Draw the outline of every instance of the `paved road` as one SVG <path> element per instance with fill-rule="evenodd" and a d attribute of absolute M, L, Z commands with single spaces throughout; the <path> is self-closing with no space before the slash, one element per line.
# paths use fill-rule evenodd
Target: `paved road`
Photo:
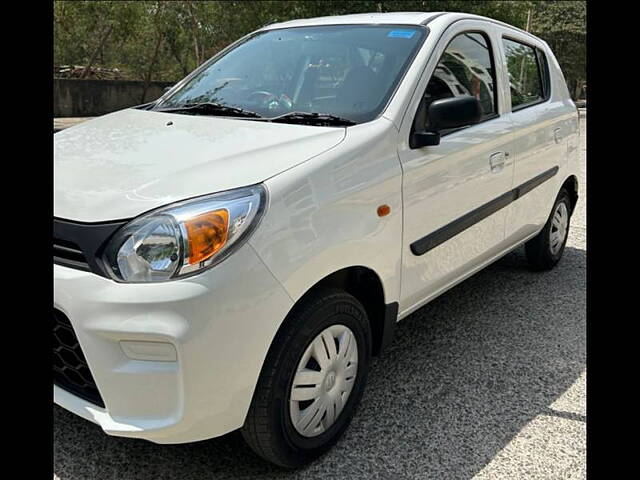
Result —
<path fill-rule="evenodd" d="M 520 478 L 569 479 L 585 478 L 586 434 L 586 360 L 585 337 L 586 245 L 585 178 L 586 156 L 583 130 L 581 195 L 563 260 L 553 272 L 533 273 L 527 269 L 522 248 L 517 250 L 435 300 L 400 323 L 394 343 L 374 363 L 362 405 L 349 430 L 334 450 L 304 470 L 289 473 L 277 470 L 259 459 L 244 445 L 238 433 L 192 445 L 160 446 L 143 441 L 108 437 L 97 427 L 54 405 L 54 477 L 61 480 L 84 479 L 280 479 L 346 478 L 387 479 L 516 479 Z"/>

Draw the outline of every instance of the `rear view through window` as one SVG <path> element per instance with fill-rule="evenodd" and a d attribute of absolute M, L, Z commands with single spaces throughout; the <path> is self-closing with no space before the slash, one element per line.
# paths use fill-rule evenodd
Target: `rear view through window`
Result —
<path fill-rule="evenodd" d="M 426 28 L 415 26 L 344 25 L 334 26 L 289 28 L 259 32 L 212 63 L 171 96 L 155 108 L 172 108 L 201 103 L 213 103 L 254 112 L 260 116 L 270 118 L 294 112 L 310 112 L 334 115 L 359 123 L 374 119 L 381 112 L 426 35 Z"/>

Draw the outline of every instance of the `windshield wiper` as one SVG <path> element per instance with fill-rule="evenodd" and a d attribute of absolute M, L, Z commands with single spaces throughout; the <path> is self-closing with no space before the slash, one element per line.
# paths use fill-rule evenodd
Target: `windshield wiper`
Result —
<path fill-rule="evenodd" d="M 171 113 L 184 113 L 197 115 L 199 114 L 208 115 L 231 116 L 253 118 L 262 118 L 261 115 L 254 112 L 235 107 L 232 107 L 216 103 L 207 102 L 203 103 L 190 103 L 182 105 L 178 107 L 162 108 L 155 110 L 157 111 Z"/>
<path fill-rule="evenodd" d="M 292 112 L 273 118 L 265 118 L 257 113 L 239 108 L 210 102 L 203 103 L 190 103 L 175 107 L 164 108 L 156 109 L 156 111 L 171 113 L 180 113 L 209 115 L 232 116 L 261 119 L 271 122 L 284 123 L 292 123 L 319 126 L 349 126 L 357 124 L 354 121 L 341 117 L 329 114 L 310 112 Z"/>
<path fill-rule="evenodd" d="M 283 123 L 293 123 L 318 126 L 349 126 L 356 125 L 356 122 L 345 118 L 329 114 L 310 112 L 292 112 L 268 120 L 272 122 Z"/>

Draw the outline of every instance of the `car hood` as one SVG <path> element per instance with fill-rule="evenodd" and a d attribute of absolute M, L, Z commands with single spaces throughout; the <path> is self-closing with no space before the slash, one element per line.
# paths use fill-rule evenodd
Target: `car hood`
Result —
<path fill-rule="evenodd" d="M 296 125 L 206 116 L 182 115 L 132 109 L 128 109 L 100 117 L 54 134 L 54 217 L 86 222 L 95 222 L 131 218 L 151 209 L 188 198 L 258 183 L 301 163 L 337 145 L 345 138 L 346 128 Z"/>

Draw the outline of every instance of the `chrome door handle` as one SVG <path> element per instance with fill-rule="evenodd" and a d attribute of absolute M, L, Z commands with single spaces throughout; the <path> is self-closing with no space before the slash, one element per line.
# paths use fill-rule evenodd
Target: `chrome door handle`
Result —
<path fill-rule="evenodd" d="M 492 173 L 497 173 L 501 171 L 504 167 L 506 154 L 505 152 L 496 152 L 490 156 L 490 165 Z"/>
<path fill-rule="evenodd" d="M 560 141 L 560 137 L 559 135 L 561 130 L 560 128 L 556 128 L 555 130 L 554 128 L 553 135 L 555 143 L 559 143 Z"/>

